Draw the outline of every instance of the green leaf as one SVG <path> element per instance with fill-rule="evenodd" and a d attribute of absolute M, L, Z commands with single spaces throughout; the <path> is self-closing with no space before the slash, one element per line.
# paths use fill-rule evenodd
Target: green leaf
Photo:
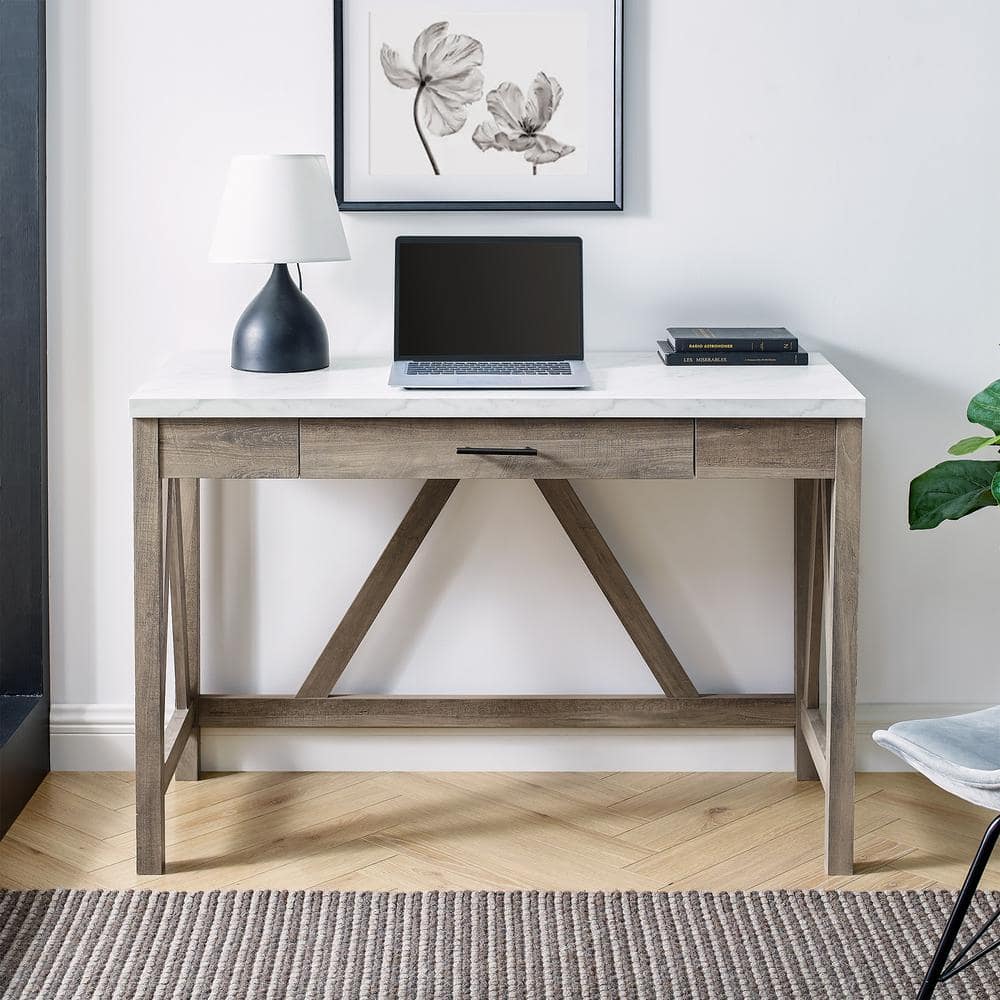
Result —
<path fill-rule="evenodd" d="M 968 406 L 967 417 L 970 422 L 987 427 L 996 434 L 1000 434 L 1000 381 L 996 381 L 972 398 Z"/>
<path fill-rule="evenodd" d="M 1000 472 L 998 472 L 993 478 L 991 482 L 991 491 L 994 498 L 1000 505 Z"/>
<path fill-rule="evenodd" d="M 1000 461 L 944 461 L 911 481 L 909 496 L 909 527 L 918 530 L 934 528 L 947 519 L 956 520 L 984 507 L 998 505 L 998 500 L 992 490 L 1000 469 Z"/>
<path fill-rule="evenodd" d="M 1000 444 L 1000 434 L 991 437 L 975 436 L 962 439 L 953 445 L 948 449 L 948 453 L 954 455 L 959 456 L 969 454 L 983 447 L 987 446 Z"/>

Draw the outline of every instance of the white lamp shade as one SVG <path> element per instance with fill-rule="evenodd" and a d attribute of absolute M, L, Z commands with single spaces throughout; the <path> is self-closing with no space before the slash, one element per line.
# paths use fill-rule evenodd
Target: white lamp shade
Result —
<path fill-rule="evenodd" d="M 231 163 L 209 258 L 221 262 L 273 263 L 349 260 L 350 256 L 325 156 L 310 154 L 285 154 L 281 155 L 242 155 L 234 157 Z"/>

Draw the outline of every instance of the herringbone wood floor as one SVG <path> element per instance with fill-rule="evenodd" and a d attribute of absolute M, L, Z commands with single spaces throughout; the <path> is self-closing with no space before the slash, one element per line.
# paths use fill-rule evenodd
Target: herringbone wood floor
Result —
<path fill-rule="evenodd" d="M 822 871 L 822 792 L 817 784 L 799 784 L 786 773 L 425 773 L 248 773 L 211 776 L 197 783 L 173 784 L 167 798 L 168 875 L 137 878 L 134 868 L 134 809 L 132 776 L 125 773 L 51 773 L 0 845 L 0 887 L 211 888 L 447 889 L 452 888 L 660 889 L 839 888 L 874 889 L 958 886 L 990 814 L 952 798 L 914 774 L 862 774 L 858 776 L 857 837 L 858 874 L 849 878 L 827 878 Z M 999 864 L 986 873 L 984 888 L 1000 888 Z"/>

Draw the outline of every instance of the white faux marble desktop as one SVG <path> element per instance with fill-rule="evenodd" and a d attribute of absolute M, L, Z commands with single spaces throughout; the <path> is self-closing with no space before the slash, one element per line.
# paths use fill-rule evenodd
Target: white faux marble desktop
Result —
<path fill-rule="evenodd" d="M 801 367 L 727 367 L 667 368 L 653 351 L 622 353 L 595 353 L 586 358 L 595 382 L 590 390 L 408 390 L 387 386 L 389 359 L 337 358 L 328 370 L 295 374 L 255 374 L 232 370 L 225 352 L 193 352 L 176 355 L 153 379 L 140 387 L 130 398 L 130 417 L 168 418 L 189 417 L 324 418 L 430 417 L 617 418 L 665 417 L 684 418 L 863 418 L 866 399 L 825 357 L 813 353 L 810 365 Z"/>

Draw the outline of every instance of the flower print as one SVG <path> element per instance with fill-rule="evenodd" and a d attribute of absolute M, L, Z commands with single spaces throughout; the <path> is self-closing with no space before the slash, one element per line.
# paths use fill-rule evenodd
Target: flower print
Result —
<path fill-rule="evenodd" d="M 487 94 L 487 107 L 493 117 L 476 128 L 471 140 L 483 151 L 490 149 L 523 153 L 525 160 L 532 164 L 533 174 L 537 174 L 538 165 L 554 162 L 574 152 L 576 147 L 562 143 L 543 132 L 550 122 L 562 99 L 563 91 L 557 80 L 540 71 L 532 83 L 530 95 L 526 100 L 519 86 L 506 81 Z"/>
<path fill-rule="evenodd" d="M 412 65 L 405 64 L 397 51 L 383 43 L 381 50 L 381 65 L 389 82 L 400 89 L 417 89 L 412 110 L 414 125 L 435 175 L 440 173 L 424 129 L 439 138 L 457 133 L 466 123 L 468 105 L 481 99 L 483 91 L 483 75 L 480 67 L 483 61 L 483 48 L 479 41 L 466 35 L 447 34 L 448 22 L 437 22 L 429 26 L 417 36 L 413 46 Z"/>

